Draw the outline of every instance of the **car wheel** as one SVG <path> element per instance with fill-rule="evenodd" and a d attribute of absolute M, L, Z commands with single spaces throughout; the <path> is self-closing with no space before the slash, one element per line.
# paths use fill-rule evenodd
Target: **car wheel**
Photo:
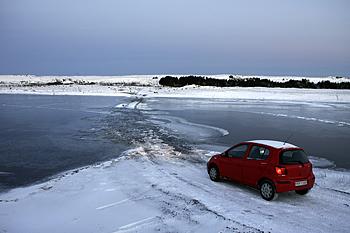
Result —
<path fill-rule="evenodd" d="M 296 193 L 300 195 L 304 195 L 308 193 L 309 191 L 309 189 L 305 189 L 301 190 L 295 190 Z"/>
<path fill-rule="evenodd" d="M 277 194 L 274 186 L 273 183 L 267 180 L 263 181 L 262 181 L 260 185 L 260 193 L 263 199 L 267 200 L 268 201 L 275 200 L 278 196 L 278 194 Z"/>
<path fill-rule="evenodd" d="M 212 166 L 209 170 L 209 176 L 212 181 L 219 181 L 220 177 L 218 168 L 214 166 Z"/>

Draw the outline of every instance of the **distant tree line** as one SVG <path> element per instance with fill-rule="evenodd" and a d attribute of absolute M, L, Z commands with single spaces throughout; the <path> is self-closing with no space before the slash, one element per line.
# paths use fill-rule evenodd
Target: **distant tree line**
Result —
<path fill-rule="evenodd" d="M 350 82 L 344 82 L 336 83 L 328 81 L 328 80 L 315 83 L 311 82 L 307 79 L 297 80 L 289 80 L 285 82 L 280 82 L 272 81 L 268 79 L 254 78 L 235 78 L 231 76 L 227 79 L 219 79 L 201 76 L 194 76 L 190 75 L 190 76 L 177 77 L 169 76 L 164 77 L 159 80 L 159 84 L 163 86 L 176 87 L 182 87 L 188 85 L 210 86 L 221 87 L 268 87 L 291 88 L 300 88 L 323 89 L 350 89 Z"/>

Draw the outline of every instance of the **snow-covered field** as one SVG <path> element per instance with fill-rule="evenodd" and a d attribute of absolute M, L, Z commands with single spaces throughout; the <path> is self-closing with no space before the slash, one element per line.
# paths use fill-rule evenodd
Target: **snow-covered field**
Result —
<path fill-rule="evenodd" d="M 169 75 L 175 77 L 187 76 L 192 74 L 185 75 L 171 74 L 161 74 L 157 75 L 135 75 L 113 76 L 46 76 L 24 75 L 0 75 L 0 82 L 16 84 L 45 83 L 52 82 L 56 80 L 66 80 L 66 84 L 72 83 L 74 81 L 84 81 L 100 83 L 122 83 L 126 84 L 137 83 L 143 85 L 153 85 L 158 83 L 159 79 L 152 79 L 155 77 L 159 78 L 164 77 Z M 350 82 L 350 77 L 335 77 L 331 76 L 327 77 L 315 77 L 293 76 L 270 76 L 248 75 L 233 75 L 233 78 L 253 78 L 268 79 L 272 81 L 279 82 L 285 82 L 289 80 L 298 80 L 307 79 L 315 83 L 322 81 L 328 81 L 337 83 L 344 82 Z M 200 76 L 209 77 L 219 79 L 228 79 L 230 75 L 229 74 L 209 75 L 197 75 Z"/>
<path fill-rule="evenodd" d="M 145 97 L 180 97 L 203 98 L 220 98 L 241 99 L 295 101 L 332 102 L 350 102 L 350 90 L 305 89 L 289 88 L 274 88 L 252 87 L 242 88 L 244 87 L 228 87 L 224 88 L 216 87 L 200 87 L 192 85 L 179 88 L 162 87 L 158 83 L 160 78 L 166 75 L 153 75 L 123 76 L 28 76 L 0 75 L 0 93 L 5 94 L 34 94 L 57 95 L 84 95 L 107 96 L 128 96 L 137 95 Z M 328 80 L 332 82 L 349 82 L 350 78 L 321 77 L 319 78 L 307 78 L 314 83 L 323 80 Z M 244 78 L 255 77 L 266 78 L 277 81 L 286 81 L 290 79 L 300 80 L 307 77 L 282 77 L 248 76 L 238 76 Z M 54 81 L 59 80 L 67 85 L 43 85 Z M 228 78 L 228 75 L 212 75 L 209 77 L 220 78 Z M 74 82 L 87 83 L 96 83 L 89 85 L 73 84 Z M 152 79 L 157 76 L 158 79 Z"/>
<path fill-rule="evenodd" d="M 224 181 L 217 183 L 211 181 L 206 172 L 206 161 L 215 151 L 195 149 L 189 152 L 180 152 L 159 138 L 155 131 L 145 132 L 146 139 L 141 143 L 137 143 L 133 149 L 126 151 L 116 159 L 63 173 L 48 181 L 31 186 L 14 189 L 0 195 L 0 232 L 24 232 L 28 233 L 55 232 L 232 232 L 348 232 L 350 228 L 350 172 L 345 170 L 334 170 L 332 162 L 318 158 L 312 158 L 317 184 L 307 196 L 300 196 L 293 193 L 281 194 L 277 200 L 272 202 L 264 201 L 257 191 L 234 183 Z M 135 77 L 83 77 L 90 80 L 109 81 L 118 80 L 119 84 L 111 86 L 95 85 L 29 86 L 17 85 L 27 76 L 0 76 L 0 93 L 99 95 L 150 97 L 178 97 L 217 98 L 317 102 L 337 102 L 350 103 L 350 90 L 328 90 L 249 88 L 222 88 L 189 86 L 181 88 L 165 88 L 159 86 L 153 76 Z M 117 105 L 120 109 L 128 108 L 143 111 L 148 107 L 139 101 Z M 33 82 L 48 82 L 58 77 L 32 77 Z M 201 128 L 201 125 L 180 122 L 186 128 L 194 127 Z M 215 129 L 223 135 L 228 133 L 223 129 Z"/>

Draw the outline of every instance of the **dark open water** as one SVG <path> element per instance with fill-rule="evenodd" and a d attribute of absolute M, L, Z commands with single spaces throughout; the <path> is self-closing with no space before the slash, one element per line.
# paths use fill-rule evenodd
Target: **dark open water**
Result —
<path fill-rule="evenodd" d="M 123 98 L 109 97 L 67 96 L 15 95 L 0 95 L 0 183 L 3 188 L 8 188 L 26 185 L 50 176 L 62 171 L 90 164 L 117 156 L 126 149 L 126 145 L 113 143 L 99 132 L 104 126 L 103 120 Z"/>

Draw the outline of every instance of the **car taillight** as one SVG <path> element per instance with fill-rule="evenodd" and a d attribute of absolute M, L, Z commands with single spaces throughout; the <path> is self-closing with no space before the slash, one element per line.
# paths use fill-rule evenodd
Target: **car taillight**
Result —
<path fill-rule="evenodd" d="M 287 171 L 286 168 L 282 167 L 275 167 L 275 170 L 278 175 L 286 175 Z"/>

